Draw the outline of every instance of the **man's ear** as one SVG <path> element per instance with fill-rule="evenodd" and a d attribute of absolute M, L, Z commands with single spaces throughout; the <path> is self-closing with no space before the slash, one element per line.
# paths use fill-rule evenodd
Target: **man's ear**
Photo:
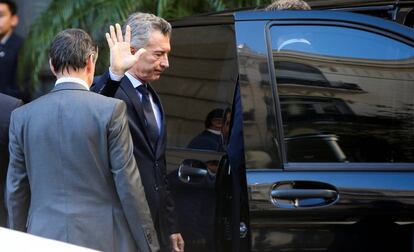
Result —
<path fill-rule="evenodd" d="M 19 17 L 17 15 L 13 15 L 11 18 L 11 24 L 14 29 L 18 24 L 19 22 Z"/>
<path fill-rule="evenodd" d="M 87 61 L 86 68 L 88 73 L 90 73 L 92 70 L 94 73 L 95 67 L 95 54 L 91 54 L 87 59 Z"/>
<path fill-rule="evenodd" d="M 54 66 L 52 64 L 51 59 L 49 59 L 49 66 L 52 73 L 57 77 L 57 75 L 55 71 Z"/>

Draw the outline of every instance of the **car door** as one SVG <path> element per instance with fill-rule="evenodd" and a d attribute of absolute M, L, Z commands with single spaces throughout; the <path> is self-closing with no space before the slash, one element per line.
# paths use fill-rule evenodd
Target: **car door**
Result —
<path fill-rule="evenodd" d="M 252 251 L 412 251 L 414 213 L 414 33 L 412 29 L 387 21 L 367 16 L 349 13 L 310 11 L 286 11 L 269 13 L 261 12 L 235 13 L 240 83 L 241 108 L 243 112 L 244 169 L 247 186 L 246 198 L 248 211 L 245 223 Z"/>
<path fill-rule="evenodd" d="M 225 154 L 226 136 L 228 132 L 228 122 L 235 84 L 237 79 L 237 61 L 235 43 L 233 17 L 228 20 L 220 18 L 220 22 L 203 18 L 198 19 L 203 25 L 199 26 L 196 21 L 185 21 L 173 23 L 173 35 L 171 39 L 170 67 L 157 82 L 152 84 L 161 98 L 165 112 L 165 117 L 167 128 L 167 148 L 166 152 L 167 176 L 171 196 L 175 203 L 175 210 L 177 217 L 178 230 L 183 236 L 186 251 L 207 252 L 214 251 L 214 243 L 215 183 L 216 171 L 221 157 Z"/>

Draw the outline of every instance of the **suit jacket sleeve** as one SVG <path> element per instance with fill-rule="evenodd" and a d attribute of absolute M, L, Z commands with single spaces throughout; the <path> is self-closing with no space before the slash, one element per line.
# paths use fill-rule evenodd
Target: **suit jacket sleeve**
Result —
<path fill-rule="evenodd" d="M 175 203 L 172 196 L 171 190 L 171 186 L 168 181 L 167 176 L 165 176 L 166 197 L 166 213 L 169 231 L 168 229 L 169 235 L 177 233 L 180 233 L 179 228 L 177 224 L 178 222 L 175 210 Z"/>
<path fill-rule="evenodd" d="M 11 229 L 13 229 L 25 232 L 28 215 L 28 211 L 30 203 L 30 189 L 23 150 L 20 128 L 18 126 L 18 118 L 13 111 L 11 118 L 9 133 L 9 146 L 10 158 L 7 176 L 6 189 L 6 204 L 8 211 L 8 224 Z"/>
<path fill-rule="evenodd" d="M 155 251 L 159 250 L 159 244 L 146 198 L 140 175 L 133 153 L 133 145 L 131 136 L 129 131 L 126 113 L 126 106 L 124 102 L 118 101 L 113 112 L 109 128 L 109 135 L 108 139 L 110 160 L 114 180 L 117 192 L 119 196 L 123 210 L 139 251 Z"/>
<path fill-rule="evenodd" d="M 120 83 L 120 81 L 115 81 L 111 79 L 109 74 L 109 70 L 107 70 L 104 74 L 98 77 L 95 77 L 92 85 L 90 89 L 92 91 L 108 97 L 115 97 L 115 94 L 119 87 Z"/>

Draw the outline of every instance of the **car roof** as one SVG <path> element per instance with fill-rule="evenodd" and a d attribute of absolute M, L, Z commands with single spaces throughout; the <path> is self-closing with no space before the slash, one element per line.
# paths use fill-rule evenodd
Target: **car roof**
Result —
<path fill-rule="evenodd" d="M 346 22 L 356 24 L 362 24 L 370 26 L 377 29 L 386 31 L 406 38 L 412 42 L 414 39 L 414 34 L 413 29 L 396 23 L 391 21 L 380 18 L 367 15 L 338 10 L 324 10 L 300 11 L 294 10 L 272 11 L 268 11 L 245 9 L 240 9 L 236 11 L 228 11 L 224 13 L 218 13 L 207 15 L 202 15 L 189 17 L 171 22 L 174 27 L 187 26 L 196 26 L 220 24 L 231 24 L 236 22 L 260 20 L 287 21 L 313 20 L 318 21 L 331 21 Z"/>
<path fill-rule="evenodd" d="M 356 8 L 362 8 L 360 9 L 368 8 L 372 9 L 379 8 L 383 8 L 386 6 L 392 6 L 396 5 L 401 6 L 410 5 L 414 5 L 414 0 L 394 0 L 388 1 L 366 0 L 305 0 L 310 6 L 314 10 L 336 10 L 340 9 L 347 10 L 349 9 L 352 10 Z M 262 10 L 268 5 L 262 5 L 258 6 L 248 7 L 233 9 L 228 9 L 223 11 L 203 13 L 197 16 L 224 15 L 230 15 L 234 13 L 239 11 L 258 10 Z"/>
<path fill-rule="evenodd" d="M 401 1 L 396 0 L 390 1 L 365 0 L 328 0 L 330 1 L 324 0 L 306 0 L 307 3 L 314 9 L 331 9 L 344 8 L 355 7 L 372 6 L 376 6 L 391 5 L 398 4 L 402 2 L 409 2 L 413 3 L 414 1 L 405 1 L 401 0 Z"/>

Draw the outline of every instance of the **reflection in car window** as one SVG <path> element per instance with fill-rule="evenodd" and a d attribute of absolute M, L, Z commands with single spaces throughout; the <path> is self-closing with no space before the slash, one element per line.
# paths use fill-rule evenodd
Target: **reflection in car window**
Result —
<path fill-rule="evenodd" d="M 237 79 L 236 53 L 234 45 L 228 41 L 234 41 L 234 27 L 230 25 L 213 25 L 215 26 L 193 27 L 174 28 L 174 34 L 171 39 L 172 50 L 169 56 L 170 66 L 161 79 L 154 84 L 163 102 L 167 125 L 168 147 L 189 148 L 213 151 L 224 151 L 221 145 L 214 149 L 211 143 L 202 143 L 193 139 L 205 130 L 206 116 L 215 109 L 222 110 L 221 117 L 225 110 L 231 107 L 234 87 Z M 223 135 L 223 129 L 214 128 L 212 134 L 217 133 Z"/>
<path fill-rule="evenodd" d="M 278 51 L 296 51 L 314 54 L 324 56 L 359 59 L 380 60 L 399 60 L 412 58 L 414 54 L 412 47 L 398 42 L 393 39 L 376 34 L 360 30 L 333 26 L 279 26 L 272 28 L 272 49 Z M 397 42 L 399 46 L 394 46 Z"/>
<path fill-rule="evenodd" d="M 214 251 L 214 229 L 211 228 L 214 222 L 215 200 L 215 180 L 219 159 L 223 153 L 228 133 L 228 112 L 231 107 L 234 87 L 237 80 L 237 71 L 235 42 L 233 25 L 216 25 L 196 27 L 175 27 L 171 39 L 170 67 L 157 82 L 153 83 L 162 100 L 165 114 L 167 130 L 167 179 L 172 197 L 175 203 L 175 211 L 181 233 L 185 242 L 186 251 L 194 251 L 201 252 Z"/>
<path fill-rule="evenodd" d="M 414 49 L 406 44 L 378 34 L 360 30 L 335 26 L 276 26 L 271 28 L 272 48 L 278 94 L 281 106 L 284 134 L 284 141 L 288 162 L 414 162 Z"/>

